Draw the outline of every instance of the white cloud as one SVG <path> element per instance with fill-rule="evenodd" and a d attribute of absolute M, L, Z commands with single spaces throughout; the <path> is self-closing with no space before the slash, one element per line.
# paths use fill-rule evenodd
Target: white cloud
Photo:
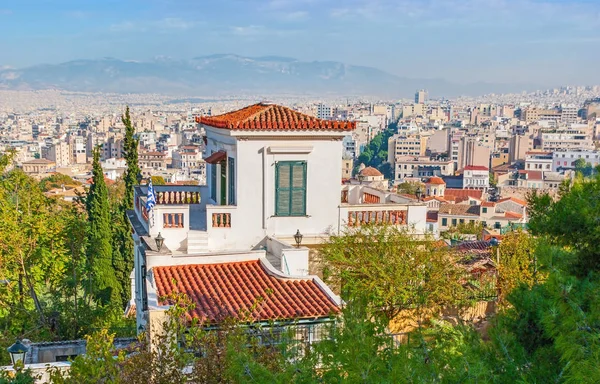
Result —
<path fill-rule="evenodd" d="M 124 21 L 110 26 L 109 29 L 113 32 L 143 32 L 152 31 L 152 30 L 161 32 L 180 31 L 188 30 L 196 27 L 199 23 L 195 21 L 189 21 L 178 18 L 163 18 L 165 19 L 146 21 Z"/>

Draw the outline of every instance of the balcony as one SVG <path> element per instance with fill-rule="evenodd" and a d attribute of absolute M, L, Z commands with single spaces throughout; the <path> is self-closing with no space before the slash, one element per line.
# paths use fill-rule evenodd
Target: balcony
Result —
<path fill-rule="evenodd" d="M 421 202 L 417 201 L 416 197 L 412 198 L 394 193 L 382 191 L 363 185 L 344 185 L 341 190 L 340 219 L 340 227 L 346 226 L 354 228 L 369 224 L 386 224 L 400 226 L 416 225 L 418 231 L 425 228 L 426 204 Z"/>

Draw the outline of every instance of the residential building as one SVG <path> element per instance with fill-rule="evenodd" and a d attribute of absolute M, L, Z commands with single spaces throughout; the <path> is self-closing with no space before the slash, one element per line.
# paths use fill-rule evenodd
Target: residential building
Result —
<path fill-rule="evenodd" d="M 167 156 L 165 153 L 153 151 L 154 152 L 140 152 L 138 155 L 138 161 L 140 168 L 149 168 L 157 170 L 166 170 L 167 166 Z"/>
<path fill-rule="evenodd" d="M 53 144 L 46 148 L 45 152 L 42 157 L 55 163 L 57 167 L 66 167 L 72 164 L 72 160 L 73 158 L 71 149 L 69 143 L 64 141 L 60 141 Z"/>
<path fill-rule="evenodd" d="M 544 172 L 548 171 L 552 171 L 553 157 L 553 152 L 530 151 L 526 153 L 525 164 L 525 170 L 538 170 Z"/>
<path fill-rule="evenodd" d="M 469 166 L 479 166 L 489 168 L 491 153 L 490 148 L 476 137 L 462 137 L 460 143 L 458 161 L 458 168 L 463 169 Z"/>
<path fill-rule="evenodd" d="M 579 149 L 575 149 L 571 150 L 560 150 L 552 153 L 552 172 L 558 172 L 575 169 L 575 162 L 579 159 L 583 159 L 594 167 L 600 165 L 600 151 Z"/>
<path fill-rule="evenodd" d="M 475 166 L 471 165 L 464 168 L 463 179 L 463 188 L 468 189 L 480 189 L 486 191 L 489 187 L 489 168 L 482 166 Z"/>
<path fill-rule="evenodd" d="M 395 158 L 402 157 L 411 156 L 415 157 L 424 156 L 426 153 L 427 141 L 427 137 L 418 134 L 404 135 L 397 134 L 389 138 L 388 143 L 388 160 L 391 164 L 395 162 Z"/>
<path fill-rule="evenodd" d="M 454 174 L 455 170 L 454 162 L 450 160 L 445 161 L 443 160 L 432 160 L 428 157 L 424 156 L 399 156 L 393 159 L 392 166 L 394 170 L 394 176 L 396 180 L 400 181 L 406 178 L 418 177 L 443 176 L 450 176 Z"/>
<path fill-rule="evenodd" d="M 45 159 L 36 159 L 28 161 L 22 163 L 22 168 L 24 173 L 29 174 L 44 174 L 52 172 L 56 167 L 56 162 Z"/>
<path fill-rule="evenodd" d="M 353 160 L 351 159 L 343 158 L 342 161 L 342 180 L 348 180 L 352 178 L 353 164 Z"/>
<path fill-rule="evenodd" d="M 146 207 L 147 187 L 138 185 L 134 190 L 134 210 L 127 211 L 133 230 L 135 271 L 132 275 L 132 298 L 128 308 L 135 308 L 138 329 L 152 329 L 154 322 L 163 318 L 168 302 L 161 298 L 176 288 L 186 292 L 197 306 L 189 315 L 203 321 L 220 322 L 221 315 L 236 316 L 241 311 L 250 311 L 253 321 L 263 323 L 274 321 L 291 325 L 301 322 L 318 326 L 331 320 L 330 314 L 340 311 L 340 300 L 318 277 L 309 275 L 309 249 L 304 245 L 318 245 L 331 234 L 367 223 L 390 223 L 421 234 L 426 232 L 426 205 L 413 199 L 361 185 L 339 185 L 342 166 L 342 139 L 355 129 L 356 123 L 318 119 L 281 106 L 259 103 L 236 111 L 216 116 L 199 116 L 196 121 L 205 129 L 208 172 L 208 186 L 155 186 L 157 204 L 150 212 Z M 261 311 L 251 312 L 259 296 L 262 300 Z M 155 240 L 159 235 L 165 241 L 160 248 Z"/>

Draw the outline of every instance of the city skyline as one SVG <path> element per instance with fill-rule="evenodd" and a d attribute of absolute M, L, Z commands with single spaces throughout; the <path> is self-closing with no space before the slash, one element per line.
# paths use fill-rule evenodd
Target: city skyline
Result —
<path fill-rule="evenodd" d="M 355 65 L 373 66 L 395 75 L 411 78 L 439 78 L 459 82 L 488 82 L 548 85 L 598 83 L 592 64 L 600 58 L 600 52 L 587 47 L 600 42 L 600 4 L 590 0 L 565 1 L 555 0 L 510 1 L 506 0 L 458 2 L 454 0 L 350 1 L 342 3 L 326 0 L 225 1 L 217 3 L 165 0 L 119 2 L 109 1 L 82 4 L 73 0 L 63 0 L 41 3 L 31 0 L 21 1 L 7 0 L 0 8 L 0 33 L 11 37 L 0 42 L 0 65 L 20 68 L 45 63 L 57 63 L 79 59 L 94 59 L 107 56 L 130 60 L 147 60 L 161 55 L 178 59 L 220 53 L 231 53 L 249 56 L 285 56 L 307 61 L 333 60 Z"/>

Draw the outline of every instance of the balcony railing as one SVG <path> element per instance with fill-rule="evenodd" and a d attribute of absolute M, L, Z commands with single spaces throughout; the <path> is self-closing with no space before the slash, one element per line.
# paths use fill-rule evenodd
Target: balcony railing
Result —
<path fill-rule="evenodd" d="M 380 197 L 366 192 L 364 193 L 363 194 L 363 203 L 368 204 L 379 204 L 381 199 L 380 198 Z"/>
<path fill-rule="evenodd" d="M 215 228 L 230 228 L 231 226 L 231 213 L 212 213 L 212 227 Z"/>
<path fill-rule="evenodd" d="M 184 228 L 183 214 L 184 213 L 164 213 L 163 216 L 163 228 Z"/>
<path fill-rule="evenodd" d="M 382 209 L 373 211 L 369 210 L 357 211 L 352 211 L 348 212 L 348 227 L 357 227 L 368 224 L 381 224 L 402 225 L 406 225 L 406 211 L 396 210 L 386 210 Z"/>
<path fill-rule="evenodd" d="M 157 191 L 156 194 L 156 200 L 157 204 L 166 204 L 170 205 L 187 204 L 200 204 L 200 192 L 190 191 Z"/>

